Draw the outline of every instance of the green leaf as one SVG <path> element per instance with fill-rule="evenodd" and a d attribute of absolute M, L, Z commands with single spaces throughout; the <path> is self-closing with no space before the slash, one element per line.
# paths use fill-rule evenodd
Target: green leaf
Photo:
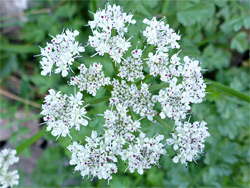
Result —
<path fill-rule="evenodd" d="M 220 27 L 223 32 L 227 33 L 233 31 L 231 30 L 238 31 L 241 27 L 242 21 L 242 17 L 238 15 L 237 15 L 223 23 Z M 236 28 L 235 26 L 236 24 Z"/>
<path fill-rule="evenodd" d="M 148 184 L 153 186 L 156 187 L 160 187 L 164 186 L 161 184 L 163 184 L 164 174 L 161 170 L 160 172 L 157 167 L 153 167 L 155 168 L 151 168 L 151 171 L 147 177 L 146 181 L 147 181 Z"/>
<path fill-rule="evenodd" d="M 71 4 L 67 3 L 59 7 L 55 14 L 56 14 L 55 16 L 59 18 L 67 18 L 71 19 L 73 16 L 77 11 L 77 6 L 74 2 L 74 4 Z"/>
<path fill-rule="evenodd" d="M 247 34 L 246 32 L 240 32 L 236 34 L 233 38 L 230 45 L 231 49 L 234 49 L 241 53 L 242 53 L 249 48 Z"/>
<path fill-rule="evenodd" d="M 185 26 L 195 25 L 193 24 L 198 23 L 204 23 L 214 15 L 215 9 L 214 4 L 211 2 L 202 2 L 194 4 L 188 3 L 190 4 L 185 3 L 186 5 L 187 6 L 183 6 L 184 1 L 177 1 L 177 5 L 179 10 L 180 10 L 177 14 L 177 20 Z"/>
<path fill-rule="evenodd" d="M 152 11 L 153 13 L 152 8 L 154 7 L 150 7 L 144 4 L 148 4 L 147 3 L 145 0 L 144 3 L 141 1 L 140 1 L 136 3 L 134 1 L 130 1 L 132 2 L 129 2 L 129 5 L 128 3 L 126 7 L 128 10 L 132 10 L 143 15 L 144 16 L 151 17 L 152 15 Z"/>
<path fill-rule="evenodd" d="M 45 76 L 43 76 L 38 73 L 39 74 L 32 75 L 30 78 L 31 81 L 35 84 L 38 89 L 39 87 L 39 93 L 42 94 L 46 93 L 49 88 L 53 88 L 56 84 L 57 82 L 60 78 L 60 75 L 58 78 L 58 75 L 53 75 L 49 78 Z"/>
<path fill-rule="evenodd" d="M 228 1 L 221 0 L 217 1 L 219 0 L 213 0 L 213 1 L 217 6 L 222 7 L 226 6 L 227 2 Z"/>
<path fill-rule="evenodd" d="M 138 12 L 145 16 L 151 17 L 152 13 L 152 9 L 151 9 L 148 7 L 140 3 L 137 4 L 137 9 L 136 7 L 137 12 Z"/>
<path fill-rule="evenodd" d="M 202 67 L 207 68 L 211 71 L 217 69 L 221 69 L 225 67 L 228 67 L 230 62 L 231 54 L 227 51 L 223 50 L 222 48 L 218 48 L 212 45 L 208 45 L 204 50 L 202 55 L 203 59 Z"/>
<path fill-rule="evenodd" d="M 239 91 L 243 92 L 248 90 L 250 81 L 250 77 L 248 76 L 249 72 L 249 70 L 247 67 L 243 67 L 239 68 L 237 67 L 233 67 L 227 70 L 223 70 L 219 71 L 216 75 L 216 79 L 217 81 L 226 85 L 228 85 L 232 88 Z"/>
<path fill-rule="evenodd" d="M 195 57 L 195 56 L 199 57 L 201 54 L 200 50 L 197 48 L 197 44 L 194 44 L 193 40 L 188 38 L 183 38 L 181 44 L 181 45 L 183 49 L 182 53 L 181 54 L 180 53 L 181 57 L 187 56 L 191 56 Z"/>
<path fill-rule="evenodd" d="M 205 184 L 206 185 L 210 185 L 211 183 L 211 182 L 215 181 L 217 177 L 216 174 L 216 170 L 213 168 L 211 167 L 208 169 L 209 170 L 204 172 L 202 177 Z"/>
<path fill-rule="evenodd" d="M 197 43 L 200 43 L 203 39 L 203 33 L 201 32 L 202 28 L 203 27 L 199 24 L 195 24 L 197 25 L 189 26 L 185 27 L 185 36 L 186 37 L 182 38 L 181 42 L 184 42 L 183 40 L 188 40 L 186 41 L 185 42 L 186 43 L 191 43 L 190 45 Z M 184 47 L 186 51 L 186 49 L 184 46 L 183 49 Z M 209 20 L 212 21 L 212 20 L 213 19 Z M 208 26 L 208 23 L 207 24 Z M 192 49 L 193 51 L 193 48 Z"/>
<path fill-rule="evenodd" d="M 231 143 L 224 146 L 222 150 L 222 153 L 224 157 L 222 160 L 230 164 L 233 164 L 237 162 L 238 160 L 236 156 L 238 149 L 237 145 L 238 146 L 236 143 L 231 142 Z"/>
<path fill-rule="evenodd" d="M 248 16 L 247 18 L 246 16 L 243 20 L 243 24 L 245 28 L 245 29 L 249 29 L 250 27 L 250 17 Z"/>
<path fill-rule="evenodd" d="M 44 40 L 44 39 L 47 34 L 47 32 L 45 35 L 45 30 L 43 29 L 37 29 L 39 26 L 32 23 L 27 23 L 23 29 L 21 31 L 21 35 L 22 39 L 24 39 L 26 41 L 34 43 L 38 43 Z M 37 50 L 39 51 L 39 49 L 37 46 Z M 31 31 L 33 32 L 30 32 Z"/>
<path fill-rule="evenodd" d="M 0 74 L 2 78 L 7 76 L 10 75 L 10 74 L 18 69 L 18 63 L 17 56 L 15 55 L 13 55 L 9 57 L 7 61 L 5 61 L 2 65 L 2 61 L 1 64 Z"/>
<path fill-rule="evenodd" d="M 158 4 L 156 3 L 160 3 L 158 1 L 146 0 L 142 0 L 142 2 L 141 0 L 142 4 L 151 8 L 153 8 Z"/>

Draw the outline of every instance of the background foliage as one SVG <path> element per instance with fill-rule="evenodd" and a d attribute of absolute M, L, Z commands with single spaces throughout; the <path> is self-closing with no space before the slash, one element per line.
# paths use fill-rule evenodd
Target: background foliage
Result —
<path fill-rule="evenodd" d="M 40 108 L 38 104 L 42 104 L 43 98 L 48 89 L 52 88 L 68 93 L 73 93 L 73 88 L 66 84 L 67 80 L 62 78 L 58 75 L 53 75 L 49 78 L 40 75 L 39 64 L 39 57 L 34 57 L 40 50 L 38 46 L 43 46 L 51 39 L 48 34 L 55 35 L 61 32 L 64 27 L 76 29 L 80 31 L 78 39 L 82 42 L 86 42 L 91 30 L 85 26 L 92 16 L 89 11 L 94 12 L 99 4 L 102 8 L 105 1 L 55 1 L 51 0 L 47 1 L 32 0 L 30 4 L 30 8 L 24 11 L 21 19 L 16 16 L 1 17 L 1 30 L 12 27 L 19 27 L 20 31 L 18 35 L 1 34 L 0 56 L 1 64 L 1 119 L 6 121 L 0 128 L 1 133 L 7 129 L 11 131 L 11 136 L 0 144 L 9 144 L 20 149 L 20 144 L 27 142 L 27 137 L 30 137 L 31 128 L 21 125 L 37 118 L 41 124 Z M 136 27 L 130 27 L 130 35 L 135 34 L 132 43 L 136 44 L 138 40 L 143 40 L 140 28 L 143 27 L 142 20 L 146 17 L 150 18 L 157 15 L 164 16 L 171 27 L 183 34 L 181 44 L 183 50 L 181 54 L 195 56 L 203 62 L 202 66 L 206 69 L 205 77 L 223 84 L 248 95 L 250 89 L 249 66 L 249 39 L 250 17 L 249 1 L 203 0 L 154 1 L 140 0 L 133 1 L 109 1 L 123 6 L 126 11 L 132 11 L 138 23 Z M 203 103 L 193 106 L 192 111 L 195 115 L 191 121 L 204 119 L 208 123 L 209 131 L 214 136 L 207 139 L 205 151 L 206 155 L 202 157 L 195 163 L 189 164 L 187 169 L 184 165 L 172 163 L 171 158 L 174 154 L 172 148 L 168 146 L 168 156 L 163 156 L 160 162 L 162 168 L 153 167 L 142 175 L 119 172 L 111 181 L 111 187 L 220 187 L 249 187 L 250 183 L 249 174 L 250 155 L 249 146 L 250 139 L 249 122 L 249 104 L 227 93 L 208 85 L 209 94 Z M 40 186 L 47 187 L 107 187 L 107 181 L 82 181 L 78 173 L 72 175 L 73 168 L 68 165 L 70 154 L 66 148 L 70 143 L 70 139 L 60 138 L 56 144 L 54 137 L 47 133 L 42 139 L 37 140 L 45 134 L 41 132 L 35 135 L 30 143 L 37 142 L 32 145 L 43 150 L 38 158 L 36 167 L 29 173 L 24 171 L 24 164 L 18 164 L 21 177 L 19 187 L 29 186 L 36 187 Z M 104 102 L 88 107 L 88 115 L 95 120 L 87 127 L 82 127 L 80 132 L 75 133 L 76 140 L 84 140 L 85 135 L 90 135 L 91 130 L 95 129 L 101 132 L 103 119 L 95 116 L 108 108 L 108 104 Z M 112 66 L 107 57 L 96 57 L 90 60 L 88 56 L 95 52 L 88 46 L 85 57 L 77 61 L 88 65 L 93 62 L 101 62 L 104 66 L 105 75 L 112 76 Z M 151 125 L 147 121 L 141 124 L 150 137 L 158 131 L 169 137 L 169 130 L 161 124 L 156 123 Z M 20 155 L 29 159 L 33 157 L 32 148 L 27 147 Z M 95 97 L 98 98 L 109 94 L 102 88 Z M 21 119 L 16 119 L 16 113 L 21 110 L 26 115 Z M 84 92 L 86 102 L 93 98 Z M 119 163 L 120 168 L 125 169 L 124 164 Z M 171 124 L 171 120 L 166 122 Z"/>

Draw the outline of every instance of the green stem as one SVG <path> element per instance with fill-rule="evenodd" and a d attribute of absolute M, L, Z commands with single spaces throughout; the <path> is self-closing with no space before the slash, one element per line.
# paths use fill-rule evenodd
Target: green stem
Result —
<path fill-rule="evenodd" d="M 114 29 L 112 29 L 111 34 L 112 37 L 117 35 L 116 30 Z"/>
<path fill-rule="evenodd" d="M 227 95 L 235 96 L 236 97 L 240 99 L 249 103 L 250 103 L 250 97 L 247 95 L 241 92 L 235 90 L 225 85 L 215 81 L 213 81 L 209 79 L 204 79 L 208 82 L 211 82 L 211 86 L 214 88 L 215 88 L 224 93 Z"/>
<path fill-rule="evenodd" d="M 102 97 L 100 98 L 87 101 L 84 102 L 83 105 L 91 104 L 95 104 L 103 102 L 108 101 L 111 96 L 105 96 L 107 97 Z"/>
<path fill-rule="evenodd" d="M 150 75 L 146 75 L 148 76 L 144 76 L 146 77 L 142 80 L 138 80 L 139 81 L 135 82 L 136 86 L 138 86 L 142 83 L 140 82 L 143 81 L 144 82 L 154 76 Z"/>
<path fill-rule="evenodd" d="M 161 89 L 165 88 L 169 86 L 169 83 L 161 83 L 163 84 L 159 84 L 153 85 L 149 87 L 149 91 L 152 91 Z"/>
<path fill-rule="evenodd" d="M 244 10 L 243 6 L 240 5 L 238 1 L 238 3 L 234 0 L 230 0 L 231 3 L 240 10 L 240 11 L 245 12 L 245 8 Z"/>
<path fill-rule="evenodd" d="M 167 13 L 168 5 L 170 1 L 171 0 L 165 0 L 164 4 L 163 5 L 162 11 L 162 15 L 165 15 Z"/>
<path fill-rule="evenodd" d="M 173 131 L 173 127 L 172 127 L 163 120 L 158 116 L 155 116 L 154 119 L 155 120 L 159 123 L 163 125 L 165 127 L 166 127 L 171 131 Z"/>
<path fill-rule="evenodd" d="M 155 48 L 153 47 L 155 46 L 151 45 L 149 46 L 148 46 L 146 50 L 144 52 L 142 56 L 142 59 L 146 58 L 150 52 L 153 52 L 151 51 Z M 143 79 L 143 83 L 144 82 L 150 78 L 152 77 L 152 75 L 148 75 Z M 135 83 L 137 87 L 138 86 L 141 84 L 141 80 L 140 80 Z"/>
<path fill-rule="evenodd" d="M 155 46 L 151 45 L 149 46 L 148 46 L 146 50 L 144 52 L 142 56 L 142 59 L 146 58 L 149 53 L 155 48 L 153 47 Z M 150 78 L 152 77 L 152 75 L 148 75 L 144 77 L 146 78 L 143 79 L 143 83 L 144 82 Z M 139 81 L 135 82 L 136 86 L 139 86 L 141 84 L 141 80 L 137 80 Z"/>
<path fill-rule="evenodd" d="M 202 46 L 216 39 L 220 36 L 223 35 L 223 32 L 219 31 L 221 32 L 219 32 L 216 34 L 204 40 L 197 44 L 198 47 Z"/>
<path fill-rule="evenodd" d="M 115 77 L 117 77 L 118 71 L 118 69 L 114 61 L 112 61 L 112 65 L 115 73 Z"/>
<path fill-rule="evenodd" d="M 92 0 L 92 2 L 94 13 L 97 11 L 97 5 L 96 0 Z"/>
<path fill-rule="evenodd" d="M 136 121 L 136 119 L 133 113 L 133 111 L 132 107 L 129 107 L 129 111 L 128 114 L 131 115 L 132 120 L 135 121 Z"/>
<path fill-rule="evenodd" d="M 109 91 L 113 91 L 113 86 L 111 85 L 107 85 L 103 87 L 105 88 L 105 89 Z"/>
<path fill-rule="evenodd" d="M 146 50 L 144 52 L 142 56 L 142 60 L 143 59 L 147 57 L 149 53 L 153 51 L 154 47 L 155 46 L 152 45 L 148 46 Z"/>
<path fill-rule="evenodd" d="M 114 70 L 115 76 L 115 78 L 119 80 L 120 81 L 122 80 L 120 79 L 122 78 L 118 77 L 118 73 L 119 73 L 118 69 L 114 61 L 112 61 L 112 65 Z"/>
<path fill-rule="evenodd" d="M 24 150 L 34 143 L 39 139 L 44 136 L 46 128 L 45 127 L 39 131 L 24 142 L 22 144 L 18 145 L 16 149 L 17 151 L 17 155 L 18 155 Z"/>

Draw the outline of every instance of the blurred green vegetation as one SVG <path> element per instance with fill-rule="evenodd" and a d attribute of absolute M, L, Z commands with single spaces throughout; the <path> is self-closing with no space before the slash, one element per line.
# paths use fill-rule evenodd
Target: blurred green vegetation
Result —
<path fill-rule="evenodd" d="M 39 63 L 40 57 L 33 57 L 40 52 L 39 46 L 44 46 L 51 39 L 48 34 L 55 35 L 61 32 L 63 28 L 72 28 L 80 31 L 79 42 L 87 42 L 88 36 L 91 32 L 89 28 L 84 25 L 94 16 L 89 12 L 94 12 L 99 5 L 103 8 L 105 1 L 55 1 L 51 0 L 45 1 L 33 0 L 29 9 L 25 10 L 23 16 L 25 21 L 19 19 L 15 16 L 11 17 L 1 17 L 1 30 L 11 27 L 20 27 L 19 35 L 1 34 L 0 56 L 1 66 L 1 90 L 7 91 L 18 97 L 11 97 L 7 94 L 1 97 L 1 119 L 8 119 L 10 123 L 1 127 L 0 131 L 7 128 L 11 129 L 12 133 L 8 142 L 15 146 L 25 141 L 24 137 L 30 133 L 29 128 L 20 126 L 21 123 L 31 119 L 30 112 L 35 113 L 34 118 L 39 118 L 40 108 L 32 103 L 42 104 L 43 98 L 48 89 L 52 88 L 68 93 L 73 93 L 73 88 L 67 85 L 67 78 L 63 78 L 59 75 L 53 75 L 49 78 L 40 75 Z M 250 85 L 249 70 L 249 50 L 250 6 L 247 0 L 236 1 L 216 0 L 168 0 L 164 1 L 144 0 L 124 1 L 108 1 L 123 6 L 125 11 L 132 11 L 137 22 L 137 26 L 131 26 L 129 35 L 136 34 L 131 41 L 134 46 L 138 40 L 144 41 L 140 28 L 143 28 L 142 20 L 146 17 L 150 18 L 157 15 L 165 16 L 168 24 L 182 35 L 181 45 L 182 49 L 181 55 L 194 56 L 203 62 L 202 67 L 207 70 L 204 77 L 226 85 L 249 96 Z M 142 176 L 137 173 L 124 173 L 125 165 L 119 162 L 119 171 L 110 182 L 111 187 L 242 187 L 250 187 L 250 174 L 249 170 L 250 158 L 249 104 L 235 97 L 227 95 L 208 84 L 208 94 L 204 102 L 193 106 L 192 111 L 194 115 L 191 120 L 204 120 L 208 123 L 209 131 L 214 136 L 207 139 L 205 150 L 206 154 L 195 163 L 189 164 L 187 169 L 184 165 L 172 163 L 171 158 L 174 154 L 172 148 L 168 147 L 168 156 L 163 156 L 160 161 L 162 168 L 155 167 L 145 172 Z M 66 148 L 71 142 L 69 138 L 60 138 L 56 144 L 55 139 L 48 132 L 44 138 L 49 143 L 41 156 L 33 173 L 28 175 L 20 170 L 20 187 L 28 187 L 26 177 L 30 178 L 29 187 L 107 187 L 107 181 L 102 180 L 82 181 L 78 172 L 72 176 L 73 167 L 68 165 L 70 154 Z M 93 129 L 101 133 L 103 120 L 95 115 L 102 112 L 109 107 L 106 102 L 88 106 L 88 116 L 94 119 L 87 127 L 82 127 L 80 132 L 73 132 L 74 139 L 83 141 L 85 136 L 90 134 Z M 113 76 L 113 69 L 109 58 L 96 56 L 89 60 L 89 56 L 95 52 L 91 47 L 87 47 L 84 57 L 76 60 L 80 63 L 84 63 L 88 65 L 94 62 L 101 62 L 104 66 L 106 76 Z M 158 132 L 169 137 L 169 130 L 161 124 L 153 124 L 143 119 L 142 126 L 144 131 L 150 136 Z M 21 110 L 28 116 L 24 119 L 13 122 L 13 118 L 17 110 Z M 103 97 L 109 93 L 105 89 L 101 89 L 95 98 Z M 27 158 L 31 157 L 30 150 L 26 149 L 20 154 Z M 93 98 L 85 92 L 84 100 L 90 100 Z M 13 130 L 14 124 L 19 126 L 18 133 Z M 166 123 L 173 124 L 169 119 Z M 17 138 L 23 138 L 21 142 Z M 149 78 L 148 83 L 152 82 Z M 77 71 L 76 67 L 72 68 Z"/>

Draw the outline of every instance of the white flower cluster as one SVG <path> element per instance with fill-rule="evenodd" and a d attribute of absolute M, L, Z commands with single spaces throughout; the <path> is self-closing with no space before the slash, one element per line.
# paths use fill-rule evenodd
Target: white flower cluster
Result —
<path fill-rule="evenodd" d="M 110 105 L 112 106 L 113 104 L 117 106 L 118 104 L 122 104 L 123 106 L 132 107 L 133 111 L 140 115 L 141 117 L 145 117 L 145 116 L 150 120 L 152 121 L 155 114 L 155 110 L 153 110 L 154 104 L 151 100 L 151 94 L 149 91 L 149 87 L 148 85 L 144 83 L 141 85 L 141 89 L 139 90 L 135 84 L 133 84 L 130 86 L 127 84 L 125 80 L 122 80 L 120 84 L 119 80 L 113 79 L 112 84 L 114 87 L 112 93 L 111 91 Z"/>
<path fill-rule="evenodd" d="M 165 89 L 163 89 L 159 91 L 158 100 L 161 104 L 162 108 L 160 115 L 163 120 L 164 118 L 165 120 L 166 116 L 174 120 L 184 119 L 186 118 L 186 114 L 191 108 L 189 104 L 185 105 L 181 102 L 182 97 L 183 89 L 181 84 L 177 84 L 177 80 L 178 79 L 174 78 L 170 81 L 170 86 Z"/>
<path fill-rule="evenodd" d="M 157 21 L 156 17 L 153 17 L 152 20 L 148 20 L 146 17 L 143 21 L 144 24 L 148 25 L 143 33 L 143 34 L 147 39 L 147 43 L 151 45 L 157 46 L 157 51 L 168 52 L 169 48 L 173 49 L 175 48 L 179 49 L 181 47 L 180 46 L 177 42 L 177 40 L 180 40 L 180 35 L 176 34 L 174 30 L 171 28 L 170 28 L 168 24 L 166 26 L 162 20 L 158 21 Z"/>
<path fill-rule="evenodd" d="M 135 121 L 135 122 L 132 120 L 130 115 L 127 115 L 128 110 L 126 108 L 128 107 L 120 105 L 119 103 L 116 107 L 116 109 L 117 111 L 106 110 L 104 113 L 105 122 L 104 127 L 108 128 L 108 130 L 112 130 L 120 133 L 125 135 L 126 133 L 130 133 L 136 131 L 140 128 L 140 123 L 139 121 Z M 129 139 L 130 139 L 129 135 L 128 138 Z"/>
<path fill-rule="evenodd" d="M 9 166 L 10 166 L 19 161 L 19 159 L 20 158 L 16 157 L 16 150 L 14 150 L 7 148 L 9 149 L 3 149 L 0 153 L 0 186 L 3 188 L 13 187 L 14 185 L 18 185 L 19 181 L 19 175 L 17 170 L 9 170 Z"/>
<path fill-rule="evenodd" d="M 177 77 L 173 78 L 170 82 L 170 86 L 165 89 L 160 90 L 158 97 L 158 102 L 160 102 L 162 107 L 162 111 L 160 115 L 163 120 L 166 116 L 175 120 L 184 119 L 186 118 L 186 114 L 191 108 L 191 103 L 201 103 L 206 94 L 205 93 L 206 84 L 204 82 L 201 71 L 200 63 L 196 60 L 192 60 L 186 56 L 184 58 L 184 65 L 179 65 L 180 74 L 183 79 L 178 85 Z"/>
<path fill-rule="evenodd" d="M 151 51 L 149 54 L 149 57 L 145 59 L 147 64 L 150 69 L 150 75 L 154 76 L 155 78 L 157 75 L 161 75 L 160 76 L 161 81 L 168 82 L 170 82 L 171 79 L 175 77 L 179 77 L 180 75 L 180 68 L 181 70 L 182 66 L 180 66 L 180 59 L 178 56 L 178 54 L 174 54 L 169 60 L 169 56 L 168 53 L 160 52 L 162 51 L 157 51 L 154 55 Z"/>
<path fill-rule="evenodd" d="M 182 102 L 184 102 L 186 104 L 197 103 L 201 103 L 203 98 L 207 95 L 205 93 L 206 85 L 204 82 L 202 74 L 202 70 L 200 66 L 200 62 L 196 60 L 193 60 L 186 56 L 185 55 L 184 60 L 185 64 L 181 73 L 183 79 L 182 84 L 183 87 L 185 92 L 183 92 L 182 97 Z"/>
<path fill-rule="evenodd" d="M 172 145 L 174 150 L 178 150 L 180 152 L 173 158 L 173 162 L 176 163 L 180 162 L 187 165 L 188 162 L 191 162 L 196 160 L 197 154 L 203 154 L 202 150 L 205 146 L 204 144 L 205 138 L 209 137 L 210 135 L 207 130 L 208 129 L 206 126 L 206 122 L 202 121 L 203 122 L 197 122 L 197 121 L 192 124 L 188 122 L 184 122 L 183 124 L 180 122 L 176 122 L 176 129 L 175 127 L 176 132 L 172 133 L 172 138 L 168 139 L 167 140 L 167 144 Z"/>
<path fill-rule="evenodd" d="M 46 74 L 51 74 L 54 65 L 56 66 L 55 73 L 61 73 L 63 77 L 67 76 L 70 69 L 70 64 L 71 66 L 74 61 L 74 60 L 79 54 L 79 52 L 83 52 L 85 51 L 84 47 L 80 46 L 79 42 L 75 41 L 75 37 L 80 33 L 76 30 L 73 32 L 68 29 L 64 32 L 64 30 L 61 35 L 56 35 L 56 37 L 52 37 L 51 43 L 47 43 L 47 45 L 45 48 L 41 48 L 41 55 L 44 56 L 40 62 L 42 70 L 41 74 L 44 76 L 48 75 Z"/>
<path fill-rule="evenodd" d="M 63 96 L 60 91 L 56 93 L 53 89 L 49 89 L 49 96 L 48 94 L 45 98 L 45 102 L 42 106 L 43 111 L 40 113 L 46 117 L 43 118 L 47 125 L 47 131 L 51 131 L 52 136 L 57 136 L 57 140 L 60 136 L 65 137 L 68 135 L 71 137 L 69 133 L 70 133 L 70 128 L 75 127 L 76 130 L 80 130 L 80 126 L 83 125 L 83 126 L 87 126 L 88 122 L 86 119 L 90 119 L 84 115 L 87 113 L 85 107 L 87 106 L 82 106 L 83 103 L 82 98 L 83 95 L 79 92 L 74 96 L 72 94 L 70 97 L 65 94 Z"/>
<path fill-rule="evenodd" d="M 140 133 L 140 136 L 136 138 L 134 142 L 130 144 L 128 148 L 122 151 L 122 152 L 121 156 L 123 161 L 128 161 L 128 167 L 127 167 L 132 174 L 136 168 L 138 172 L 138 173 L 142 175 L 145 169 L 150 169 L 152 165 L 155 165 L 159 166 L 158 162 L 161 156 L 162 155 L 166 153 L 164 146 L 161 142 L 164 138 L 164 136 L 162 135 L 155 136 L 154 138 L 148 138 L 144 133 Z"/>
<path fill-rule="evenodd" d="M 132 173 L 136 170 L 140 174 L 155 165 L 159 166 L 159 158 L 166 153 L 163 142 L 165 136 L 156 134 L 153 138 L 148 138 L 141 130 L 141 119 L 147 117 L 148 121 L 153 121 L 156 114 L 155 106 L 158 101 L 161 107 L 159 114 L 162 119 L 168 117 L 174 120 L 176 124 L 172 138 L 167 140 L 167 144 L 174 145 L 174 149 L 180 152 L 172 159 L 175 163 L 179 162 L 183 164 L 196 160 L 197 155 L 202 152 L 204 139 L 209 136 L 205 122 L 181 123 L 181 120 L 185 120 L 190 111 L 192 103 L 201 103 L 205 95 L 206 85 L 203 80 L 200 62 L 186 56 L 182 60 L 179 56 L 180 51 L 175 54 L 174 50 L 181 48 L 178 42 L 181 37 L 172 29 L 161 20 L 157 21 L 155 17 L 151 20 L 144 19 L 143 23 L 147 25 L 143 34 L 146 38 L 148 49 L 142 56 L 143 50 L 134 47 L 130 55 L 125 56 L 126 52 L 131 45 L 130 41 L 125 39 L 125 33 L 128 33 L 129 24 L 137 23 L 132 19 L 133 15 L 123 12 L 122 7 L 107 3 L 104 10 L 98 9 L 94 16 L 94 20 L 88 22 L 93 34 L 88 38 L 88 42 L 91 47 L 95 48 L 96 52 L 93 56 L 98 54 L 103 57 L 106 52 L 111 58 L 115 74 L 113 79 L 104 76 L 101 63 L 94 63 L 87 68 L 84 64 L 79 65 L 80 74 L 70 78 L 69 85 L 77 86 L 80 91 L 74 96 L 61 95 L 60 91 L 56 93 L 53 89 L 49 90 L 50 94 L 45 97 L 45 102 L 42 106 L 44 119 L 48 126 L 46 131 L 52 131 L 52 135 L 59 137 L 71 136 L 69 131 L 73 126 L 78 131 L 81 125 L 86 126 L 88 124 L 85 107 L 83 103 L 81 91 L 85 90 L 94 97 L 102 86 L 110 92 L 109 104 L 110 108 L 99 115 L 104 117 L 103 134 L 98 136 L 96 131 L 92 131 L 91 137 L 86 137 L 84 146 L 74 141 L 68 148 L 72 153 L 70 164 L 75 165 L 75 171 L 79 171 L 83 178 L 93 179 L 94 178 L 112 180 L 112 173 L 117 173 L 117 158 L 121 158 L 127 165 L 127 169 Z M 62 34 L 52 38 L 52 44 L 48 43 L 46 47 L 41 49 L 44 57 L 41 62 L 43 71 L 42 76 L 52 72 L 53 64 L 57 66 L 55 73 L 62 73 L 63 78 L 67 75 L 74 60 L 84 49 L 74 40 L 78 33 L 67 30 Z M 159 76 L 160 80 L 166 83 L 151 87 L 144 81 L 151 77 Z M 149 90 L 155 90 L 159 87 L 160 91 L 152 96 Z M 104 101 L 109 97 L 104 97 L 93 101 Z M 144 65 L 149 66 L 149 75 L 144 75 L 148 70 Z M 136 121 L 132 116 L 132 111 L 136 113 Z M 153 47 L 155 52 L 148 52 Z"/>
<path fill-rule="evenodd" d="M 98 179 L 108 179 L 108 180 L 112 179 L 112 178 L 111 174 L 117 172 L 117 166 L 113 163 L 118 161 L 117 160 L 112 154 L 107 151 L 106 146 L 102 139 L 99 137 L 97 137 L 97 133 L 96 131 L 92 131 L 92 133 L 91 138 L 87 137 L 85 146 L 80 145 L 76 142 L 72 143 L 74 144 L 67 147 L 72 152 L 72 156 L 70 161 L 70 165 L 76 165 L 75 170 L 76 171 L 80 171 L 81 174 L 83 178 L 86 176 L 91 179 L 95 177 L 98 177 Z"/>
<path fill-rule="evenodd" d="M 142 50 L 140 49 L 136 49 L 131 52 L 132 57 L 125 58 L 127 59 L 123 61 L 122 60 L 121 65 L 119 71 L 120 73 L 117 75 L 120 77 L 124 79 L 124 78 L 128 81 L 134 82 L 135 79 L 144 79 L 145 77 L 143 74 L 142 69 L 143 71 L 143 63 L 141 59 L 142 54 Z"/>
<path fill-rule="evenodd" d="M 139 130 L 141 122 L 132 120 L 130 115 L 127 115 L 126 107 L 119 104 L 115 111 L 107 110 L 104 113 L 105 122 L 104 127 L 108 128 L 104 132 L 103 136 L 97 137 L 97 131 L 92 131 L 91 138 L 87 137 L 85 147 L 75 142 L 67 148 L 72 152 L 72 157 L 70 163 L 72 165 L 76 165 L 75 171 L 80 171 L 83 178 L 86 176 L 91 179 L 97 177 L 100 179 L 112 179 L 112 174 L 117 172 L 117 167 L 115 163 L 117 163 L 117 156 L 121 156 L 121 159 L 128 164 L 127 170 L 128 168 L 132 174 L 136 169 L 141 174 L 143 174 L 144 170 L 149 169 L 154 165 L 158 165 L 158 163 L 160 156 L 166 153 L 164 146 L 161 142 L 165 137 L 162 135 L 158 135 L 153 138 L 147 138 L 146 135 Z M 136 137 L 133 133 L 140 132 L 140 137 Z"/>
<path fill-rule="evenodd" d="M 180 59 L 177 54 L 174 54 L 170 59 L 168 53 L 169 49 L 175 49 L 175 48 L 179 49 L 180 45 L 178 44 L 177 40 L 180 40 L 180 35 L 176 34 L 174 30 L 170 28 L 168 24 L 166 26 L 162 20 L 158 21 L 157 20 L 155 16 L 151 21 L 147 19 L 144 19 L 144 23 L 148 25 L 144 31 L 143 30 L 143 34 L 147 39 L 147 43 L 156 47 L 156 53 L 154 54 L 150 52 L 146 62 L 150 69 L 150 75 L 154 76 L 160 75 L 160 79 L 165 82 L 169 82 L 171 78 L 180 76 L 179 72 L 178 67 Z"/>
<path fill-rule="evenodd" d="M 92 48 L 94 47 L 98 54 L 102 56 L 107 52 L 116 63 L 120 63 L 123 55 L 128 49 L 131 45 L 129 41 L 125 39 L 124 34 L 128 32 L 128 26 L 131 24 L 135 24 L 136 22 L 133 18 L 132 20 L 133 15 L 125 13 L 120 6 L 116 6 L 115 3 L 112 7 L 110 4 L 106 4 L 104 11 L 100 9 L 94 14 L 94 20 L 88 22 L 89 25 L 93 33 L 93 36 L 89 36 L 89 42 Z"/>
<path fill-rule="evenodd" d="M 83 64 L 82 64 L 78 67 L 80 71 L 80 72 L 79 76 L 72 77 L 69 84 L 74 86 L 77 85 L 80 90 L 80 91 L 87 90 L 87 94 L 88 93 L 94 96 L 95 96 L 97 92 L 101 86 L 109 85 L 110 83 L 110 78 L 105 78 L 102 69 L 102 65 L 97 63 L 93 63 L 89 68 L 85 68 L 87 67 Z"/>

